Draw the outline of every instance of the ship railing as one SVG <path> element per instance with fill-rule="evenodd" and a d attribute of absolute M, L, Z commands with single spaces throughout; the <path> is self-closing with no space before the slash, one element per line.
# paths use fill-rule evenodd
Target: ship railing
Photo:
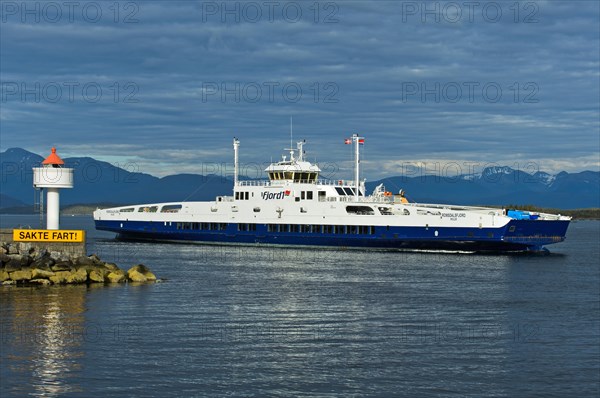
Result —
<path fill-rule="evenodd" d="M 317 180 L 311 179 L 306 179 L 304 180 L 277 180 L 273 181 L 269 180 L 250 180 L 238 181 L 238 186 L 263 186 L 282 185 L 288 183 L 293 183 L 314 184 L 324 186 L 346 186 L 355 187 L 355 181 L 345 180 L 337 180 L 321 179 Z"/>

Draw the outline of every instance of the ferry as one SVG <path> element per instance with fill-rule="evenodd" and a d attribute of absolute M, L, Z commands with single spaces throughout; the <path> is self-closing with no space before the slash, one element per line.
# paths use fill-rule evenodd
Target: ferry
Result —
<path fill-rule="evenodd" d="M 277 245 L 422 251 L 480 252 L 527 252 L 548 251 L 544 246 L 564 241 L 571 218 L 566 216 L 501 208 L 414 203 L 408 201 L 403 191 L 393 194 L 380 184 L 370 194 L 365 191 L 365 181 L 359 178 L 360 150 L 365 138 L 355 134 L 344 142 L 354 146 L 354 180 L 326 180 L 320 178 L 321 168 L 305 159 L 304 141 L 300 142 L 278 161 L 272 163 L 266 168 L 267 180 L 239 180 L 239 139 L 233 138 L 234 176 L 232 196 L 218 196 L 212 201 L 153 203 L 98 209 L 93 214 L 96 229 L 115 232 L 118 239 L 169 242 L 196 242 L 206 244 Z"/>

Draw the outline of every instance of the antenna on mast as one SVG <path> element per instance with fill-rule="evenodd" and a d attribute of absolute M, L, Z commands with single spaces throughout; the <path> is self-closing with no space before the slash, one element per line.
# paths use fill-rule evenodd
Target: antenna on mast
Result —
<path fill-rule="evenodd" d="M 294 161 L 294 153 L 295 151 L 292 145 L 293 145 L 293 127 L 292 116 L 290 116 L 290 145 L 289 149 L 285 149 L 285 150 L 289 150 L 290 154 L 290 161 Z M 285 162 L 285 157 L 284 160 Z"/>

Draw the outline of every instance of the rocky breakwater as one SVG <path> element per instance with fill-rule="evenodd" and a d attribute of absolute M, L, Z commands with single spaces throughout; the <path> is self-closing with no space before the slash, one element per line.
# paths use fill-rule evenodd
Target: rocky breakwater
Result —
<path fill-rule="evenodd" d="M 141 264 L 135 265 L 126 271 L 119 268 L 116 264 L 102 261 L 97 255 L 83 256 L 74 256 L 60 252 L 56 252 L 38 248 L 28 244 L 16 242 L 11 243 L 1 242 L 0 247 L 0 282 L 4 285 L 49 285 L 72 284 L 144 282 L 156 282 L 157 278 L 147 267 Z"/>

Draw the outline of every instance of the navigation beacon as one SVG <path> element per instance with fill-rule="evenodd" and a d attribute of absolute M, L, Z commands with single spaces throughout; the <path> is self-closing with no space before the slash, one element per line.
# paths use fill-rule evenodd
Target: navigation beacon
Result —
<path fill-rule="evenodd" d="M 60 198 L 59 190 L 62 188 L 73 188 L 73 169 L 64 167 L 64 162 L 56 153 L 56 148 L 52 146 L 51 153 L 42 163 L 42 167 L 33 167 L 33 184 L 35 188 L 43 189 L 47 189 L 47 224 L 46 228 L 49 230 L 59 230 Z"/>

